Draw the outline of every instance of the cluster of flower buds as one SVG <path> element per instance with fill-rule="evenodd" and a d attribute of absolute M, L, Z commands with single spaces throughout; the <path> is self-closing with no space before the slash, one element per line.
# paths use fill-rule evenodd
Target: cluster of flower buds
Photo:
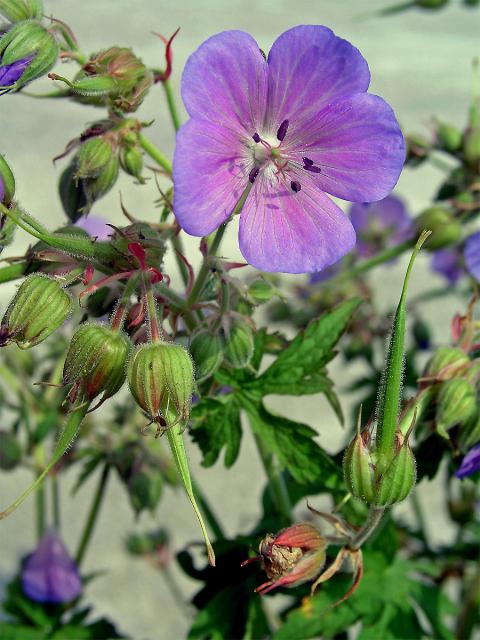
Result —
<path fill-rule="evenodd" d="M 154 75 L 133 52 L 131 49 L 114 46 L 93 55 L 83 66 L 81 70 L 74 79 L 70 81 L 56 74 L 50 74 L 51 79 L 60 80 L 66 82 L 73 96 L 77 96 L 81 101 L 98 105 L 103 105 L 115 112 L 131 113 L 137 110 L 154 81 Z"/>
<path fill-rule="evenodd" d="M 41 24 L 42 10 L 42 3 L 38 0 L 3 0 L 0 4 L 0 13 L 12 23 L 0 39 L 0 94 L 6 92 L 20 89 L 33 80 L 45 75 L 53 66 L 58 58 L 59 46 L 52 32 Z"/>
<path fill-rule="evenodd" d="M 120 168 L 143 184 L 143 156 L 139 143 L 140 124 L 136 119 L 112 117 L 95 123 L 82 133 L 79 138 L 72 140 L 67 146 L 65 153 L 58 157 L 62 157 L 73 149 L 77 149 L 74 157 L 62 174 L 59 185 L 60 195 L 63 206 L 70 219 L 74 221 L 91 210 L 93 203 L 105 195 L 116 183 Z"/>
<path fill-rule="evenodd" d="M 14 341 L 20 348 L 25 349 L 35 346 L 41 342 L 62 325 L 69 315 L 72 308 L 72 298 L 56 278 L 36 273 L 27 277 L 19 287 L 2 320 L 0 328 L 0 345 L 4 346 Z"/>

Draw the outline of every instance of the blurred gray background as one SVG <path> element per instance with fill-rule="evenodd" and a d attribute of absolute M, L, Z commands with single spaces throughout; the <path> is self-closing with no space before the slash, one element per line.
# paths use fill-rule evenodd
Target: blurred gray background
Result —
<path fill-rule="evenodd" d="M 265 51 L 281 32 L 297 24 L 325 24 L 357 46 L 368 60 L 372 76 L 371 90 L 390 102 L 406 130 L 427 132 L 433 114 L 462 126 L 466 119 L 472 84 L 471 60 L 480 54 L 480 11 L 461 8 L 459 0 L 451 0 L 453 6 L 439 13 L 413 12 L 381 19 L 370 14 L 390 4 L 387 0 L 229 0 L 178 0 L 97 1 L 45 0 L 46 12 L 69 23 L 86 53 L 113 45 L 131 46 L 148 65 L 163 66 L 163 49 L 153 30 L 168 36 L 180 25 L 181 31 L 174 44 L 174 87 L 177 92 L 182 68 L 189 54 L 212 33 L 232 28 L 248 30 Z M 145 515 L 135 524 L 122 487 L 115 481 L 110 483 L 107 500 L 83 570 L 105 570 L 105 574 L 87 587 L 87 599 L 96 605 L 96 613 L 111 616 L 132 639 L 175 639 L 184 637 L 189 624 L 159 573 L 140 560 L 130 559 L 124 552 L 125 531 L 166 525 L 172 532 L 174 552 L 198 537 L 197 524 L 184 494 L 166 491 L 156 517 Z M 23 207 L 49 227 L 60 226 L 64 221 L 56 189 L 57 180 L 64 163 L 52 164 L 51 159 L 92 120 L 102 117 L 102 112 L 65 101 L 36 100 L 22 96 L 4 96 L 0 101 L 0 149 L 14 169 L 18 185 L 17 196 Z M 246 430 L 239 462 L 227 473 L 221 462 L 207 471 L 200 466 L 196 449 L 190 446 L 192 469 L 230 535 L 247 531 L 259 516 L 258 501 L 265 478 L 255 450 Z M 35 545 L 32 498 L 0 526 L 0 592 L 15 570 L 19 557 Z M 269 399 L 276 410 L 316 427 L 322 445 L 333 452 L 344 442 L 344 433 L 322 397 L 282 398 Z M 157 194 L 151 182 L 140 188 L 123 176 L 118 187 L 96 205 L 93 213 L 122 225 L 118 194 L 121 189 L 126 207 L 136 216 L 154 220 L 157 215 L 152 203 Z M 397 189 L 414 214 L 429 203 L 442 175 L 438 169 L 425 167 L 415 171 L 405 170 Z M 161 87 L 154 88 L 137 115 L 143 120 L 155 120 L 148 134 L 168 156 L 173 152 L 174 136 Z M 73 501 L 68 496 L 74 477 L 63 477 L 64 519 L 63 538 L 72 551 L 75 547 L 97 478 L 91 479 Z M 418 489 L 420 500 L 428 502 L 427 511 L 431 538 L 440 542 L 452 535 L 443 519 L 438 490 L 424 482 Z M 450 317 L 461 307 L 453 292 L 446 303 L 427 303 L 424 307 L 435 326 L 438 341 L 447 341 Z M 389 308 L 397 298 L 404 265 L 401 261 L 396 266 L 374 273 L 373 280 L 381 290 L 382 304 Z M 2 474 L 1 507 L 10 502 L 30 480 L 29 473 Z M 414 295 L 443 282 L 428 270 L 428 257 L 421 256 L 411 288 Z M 239 257 L 234 226 L 229 229 L 222 253 L 233 258 Z M 14 245 L 6 255 L 18 255 L 29 245 L 29 237 L 19 231 Z M 333 377 L 342 390 L 348 384 L 340 361 L 330 366 Z M 0 304 L 2 312 L 15 287 L 6 284 L 0 288 Z M 195 583 L 176 573 L 180 585 L 187 595 L 195 591 Z M 190 239 L 188 256 L 198 265 L 198 239 Z M 31 85 L 31 92 L 48 91 L 51 85 L 47 79 Z M 340 396 L 347 416 L 352 397 Z M 71 76 L 74 67 L 59 66 L 58 72 Z M 398 507 L 409 518 L 408 504 Z M 299 518 L 305 513 L 305 506 L 299 507 Z M 286 277 L 287 285 L 296 280 Z"/>

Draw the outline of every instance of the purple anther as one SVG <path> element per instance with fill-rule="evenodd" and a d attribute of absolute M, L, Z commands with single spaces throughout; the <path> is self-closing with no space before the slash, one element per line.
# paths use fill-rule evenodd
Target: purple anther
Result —
<path fill-rule="evenodd" d="M 281 124 L 277 132 L 277 138 L 279 141 L 283 141 L 286 135 L 288 129 L 289 123 L 289 119 L 285 119 Z"/>
<path fill-rule="evenodd" d="M 302 160 L 305 166 L 306 167 L 313 166 L 314 162 L 310 159 L 306 157 L 303 157 Z"/>
<path fill-rule="evenodd" d="M 297 181 L 291 181 L 291 189 L 296 193 L 300 191 L 301 189 L 301 184 Z"/>
<path fill-rule="evenodd" d="M 258 143 L 262 140 L 257 132 L 255 132 L 252 137 L 255 142 Z"/>
<path fill-rule="evenodd" d="M 321 168 L 314 165 L 304 165 L 304 169 L 313 173 L 321 173 Z"/>
<path fill-rule="evenodd" d="M 256 166 L 252 168 L 249 174 L 249 182 L 253 184 L 259 173 L 259 167 Z"/>

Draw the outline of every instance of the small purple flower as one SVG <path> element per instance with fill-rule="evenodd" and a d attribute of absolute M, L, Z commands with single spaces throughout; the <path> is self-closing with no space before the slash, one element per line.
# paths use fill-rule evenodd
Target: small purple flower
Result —
<path fill-rule="evenodd" d="M 479 231 L 469 237 L 466 241 L 464 251 L 465 264 L 469 272 L 476 280 L 480 282 L 480 231 Z"/>
<path fill-rule="evenodd" d="M 431 266 L 432 270 L 445 277 L 446 279 L 452 286 L 456 284 L 464 272 L 462 255 L 458 248 L 447 248 L 436 251 L 434 254 L 431 261 Z"/>
<path fill-rule="evenodd" d="M 182 97 L 191 119 L 179 130 L 173 165 L 174 188 L 174 210 L 181 227 L 191 235 L 206 236 L 225 222 L 250 183 L 251 188 L 240 215 L 239 243 L 243 255 L 250 264 L 264 271 L 298 273 L 317 272 L 336 262 L 352 248 L 355 242 L 355 232 L 349 220 L 326 194 L 357 202 L 379 201 L 390 192 L 399 177 L 405 156 L 405 143 L 393 111 L 382 99 L 367 92 L 370 80 L 369 66 L 358 50 L 324 26 L 298 26 L 284 33 L 275 42 L 266 60 L 254 39 L 243 31 L 227 31 L 211 37 L 188 59 L 182 78 Z"/>
<path fill-rule="evenodd" d="M 20 79 L 24 72 L 31 62 L 35 55 L 31 55 L 7 65 L 0 65 L 0 95 L 5 92 L 4 89 L 8 89 Z"/>
<path fill-rule="evenodd" d="M 82 590 L 81 579 L 77 568 L 57 534 L 49 531 L 42 539 L 37 548 L 26 560 L 21 575 L 23 592 L 34 601 L 55 604 L 67 603 L 78 597 Z"/>
<path fill-rule="evenodd" d="M 86 231 L 91 237 L 95 237 L 99 240 L 108 240 L 110 236 L 114 233 L 112 227 L 107 225 L 106 221 L 102 218 L 89 215 L 80 217 L 76 222 L 75 225 Z"/>
<path fill-rule="evenodd" d="M 456 477 L 461 479 L 470 475 L 476 472 L 480 471 L 480 442 L 479 442 L 469 450 L 467 454 L 464 457 L 459 468 L 455 473 Z"/>
<path fill-rule="evenodd" d="M 372 257 L 385 248 L 397 245 L 412 237 L 414 233 L 414 229 L 411 217 L 408 213 L 404 203 L 400 198 L 390 195 L 382 200 L 368 204 L 355 203 L 350 209 L 350 218 L 357 235 L 357 243 L 356 248 L 359 255 L 363 257 Z"/>

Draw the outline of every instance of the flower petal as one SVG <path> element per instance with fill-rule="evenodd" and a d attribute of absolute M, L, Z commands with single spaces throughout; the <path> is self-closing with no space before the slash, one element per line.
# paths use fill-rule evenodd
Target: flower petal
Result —
<path fill-rule="evenodd" d="M 251 168 L 252 160 L 246 156 L 246 148 L 233 132 L 202 120 L 192 119 L 182 126 L 178 133 L 173 163 L 174 197 L 174 212 L 180 225 L 187 233 L 197 236 L 207 235 L 221 225 L 231 214 L 248 182 L 248 173 Z"/>
<path fill-rule="evenodd" d="M 367 91 L 370 80 L 370 75 L 367 62 L 358 50 L 348 42 L 338 37 L 329 29 L 323 26 L 298 26 L 283 33 L 274 43 L 268 57 L 269 74 L 268 113 L 267 130 L 272 136 L 285 119 L 289 120 L 291 131 L 302 128 L 302 123 L 329 104 L 361 92 Z"/>
<path fill-rule="evenodd" d="M 240 219 L 240 249 L 248 262 L 259 269 L 269 272 L 308 273 L 319 271 L 336 262 L 352 248 L 355 242 L 355 233 L 349 219 L 343 213 L 328 197 L 307 180 L 303 180 L 301 190 L 295 193 L 282 184 L 277 184 L 261 173 L 258 177 L 243 209 Z"/>
<path fill-rule="evenodd" d="M 267 64 L 255 40 L 245 32 L 232 30 L 220 33 L 208 39 L 188 59 L 182 77 L 182 97 L 189 115 L 200 118 L 250 136 L 258 130 L 264 118 L 267 89 Z"/>
<path fill-rule="evenodd" d="M 323 191 L 346 200 L 357 202 L 369 202 L 381 200 L 394 188 L 402 169 L 405 157 L 405 141 L 392 109 L 384 100 L 377 96 L 369 94 L 358 94 L 352 97 L 328 106 L 303 126 L 302 130 L 288 140 L 288 152 L 297 154 L 300 162 L 302 156 L 308 156 L 322 171 L 313 175 L 316 183 Z"/>
<path fill-rule="evenodd" d="M 31 55 L 10 64 L 0 66 L 0 88 L 8 87 L 14 84 L 23 74 L 26 68 L 27 68 L 35 55 Z"/>
<path fill-rule="evenodd" d="M 465 262 L 468 270 L 473 277 L 480 282 L 480 231 L 470 236 L 466 241 L 464 251 Z"/>
<path fill-rule="evenodd" d="M 476 472 L 480 471 L 480 442 L 473 447 L 469 450 L 463 459 L 459 468 L 455 473 L 456 477 L 461 479 L 470 475 Z"/>

